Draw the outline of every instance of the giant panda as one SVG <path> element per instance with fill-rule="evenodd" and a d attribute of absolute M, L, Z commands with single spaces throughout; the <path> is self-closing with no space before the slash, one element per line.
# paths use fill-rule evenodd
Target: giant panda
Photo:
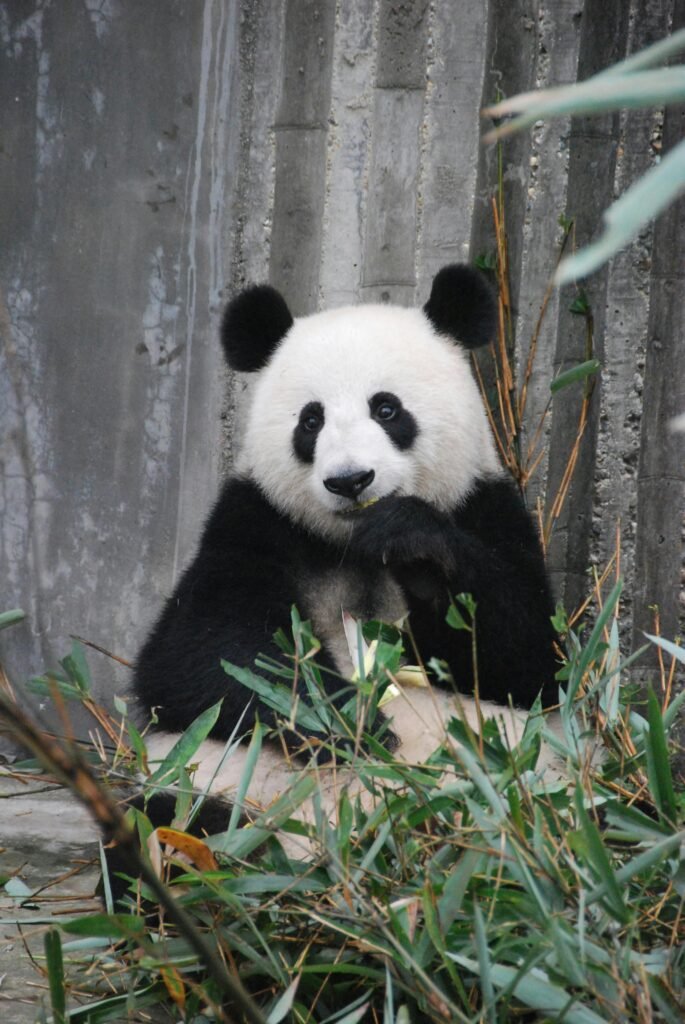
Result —
<path fill-rule="evenodd" d="M 415 646 L 426 660 L 434 655 L 446 661 L 454 684 L 465 699 L 475 690 L 471 635 L 446 625 L 446 611 L 455 594 L 470 593 L 476 602 L 478 694 L 486 711 L 500 709 L 513 743 L 520 735 L 525 713 L 540 693 L 545 705 L 554 700 L 555 660 L 551 594 L 537 531 L 512 480 L 500 465 L 479 390 L 471 371 L 469 351 L 490 342 L 496 331 L 496 302 L 482 273 L 464 265 L 450 265 L 438 272 L 422 310 L 375 304 L 341 308 L 294 319 L 283 297 L 271 285 L 250 286 L 229 303 L 222 322 L 221 341 L 229 366 L 254 378 L 243 443 L 236 465 L 206 523 L 197 550 L 141 650 L 133 674 L 137 702 L 156 722 L 147 742 L 150 758 L 163 758 L 181 732 L 207 707 L 223 701 L 213 733 L 192 759 L 200 764 L 195 781 L 229 797 L 246 759 L 244 746 L 225 758 L 224 743 L 238 731 L 248 737 L 257 717 L 268 726 L 277 726 L 274 712 L 222 670 L 221 659 L 251 667 L 259 654 L 282 657 L 272 638 L 277 629 L 289 627 L 292 605 L 312 623 L 331 700 L 346 699 L 352 667 L 343 624 L 343 612 L 361 620 L 408 621 Z M 421 760 L 434 750 L 454 709 L 452 693 L 437 682 L 429 689 L 407 691 L 387 707 L 389 745 L 408 760 Z M 249 794 L 253 802 L 264 807 L 282 790 L 306 739 L 321 740 L 287 731 L 265 748 Z"/>

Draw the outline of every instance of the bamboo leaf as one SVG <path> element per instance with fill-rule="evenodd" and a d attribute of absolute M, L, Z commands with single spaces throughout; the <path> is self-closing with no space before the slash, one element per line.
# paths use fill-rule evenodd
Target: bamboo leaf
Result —
<path fill-rule="evenodd" d="M 70 934 L 93 937 L 117 939 L 123 937 L 127 938 L 141 935 L 145 929 L 145 923 L 144 919 L 127 914 L 94 914 L 87 916 L 83 916 L 60 924 L 61 929 Z"/>
<path fill-rule="evenodd" d="M 616 871 L 614 877 L 618 885 L 624 886 L 635 877 L 659 865 L 685 842 L 685 829 L 664 839 L 638 855 Z M 602 883 L 586 894 L 586 900 L 588 904 L 602 898 L 606 890 L 606 884 Z"/>
<path fill-rule="evenodd" d="M 685 67 L 675 66 L 666 68 L 637 70 L 629 74 L 613 74 L 594 77 L 578 83 L 518 94 L 484 110 L 484 115 L 497 118 L 517 113 L 523 114 L 513 121 L 506 122 L 491 133 L 487 140 L 504 137 L 539 119 L 570 115 L 596 115 L 618 108 L 632 109 L 678 102 L 685 97 Z"/>
<path fill-rule="evenodd" d="M 628 923 L 631 916 L 625 904 L 623 894 L 612 866 L 597 826 L 590 818 L 585 808 L 582 787 L 578 784 L 575 791 L 575 799 L 576 811 L 581 833 L 586 845 L 586 861 L 593 874 L 597 876 L 603 884 L 606 895 L 606 900 L 605 904 L 617 920 L 624 924 Z"/>
<path fill-rule="evenodd" d="M 24 611 L 20 609 L 12 609 L 0 614 L 0 630 L 10 627 L 24 620 L 26 616 Z"/>
<path fill-rule="evenodd" d="M 164 758 L 159 766 L 151 776 L 148 781 L 151 786 L 160 785 L 168 785 L 175 780 L 180 769 L 185 766 L 195 753 L 202 742 L 206 739 L 217 720 L 220 712 L 222 700 L 201 713 L 181 736 Z"/>
<path fill-rule="evenodd" d="M 663 62 L 676 55 L 685 52 L 685 29 L 680 29 L 671 35 L 628 57 L 594 76 L 594 80 L 614 75 L 627 74 L 650 67 Z"/>
<path fill-rule="evenodd" d="M 677 660 L 685 664 L 685 648 L 671 641 L 660 636 L 652 635 L 645 633 L 646 638 L 659 646 Z"/>
<path fill-rule="evenodd" d="M 598 359 L 591 359 L 575 366 L 565 371 L 552 380 L 550 384 L 550 391 L 555 394 L 575 382 L 586 379 L 596 373 L 602 367 Z"/>
<path fill-rule="evenodd" d="M 438 914 L 443 932 L 447 931 L 461 910 L 464 897 L 469 884 L 484 859 L 483 855 L 480 851 L 472 849 L 466 849 L 444 884 L 442 894 L 438 901 Z"/>
<path fill-rule="evenodd" d="M 492 1024 L 497 1024 L 497 1018 L 495 1002 L 495 993 L 492 981 L 492 965 L 483 918 L 478 903 L 474 901 L 473 911 L 474 919 L 474 935 L 479 967 L 479 975 L 481 982 L 482 994 L 487 1020 Z"/>
<path fill-rule="evenodd" d="M 676 816 L 676 803 L 665 731 L 659 703 L 654 690 L 650 687 L 648 693 L 648 715 L 649 731 L 645 740 L 648 773 L 652 795 L 658 810 L 667 820 L 673 822 Z"/>
<path fill-rule="evenodd" d="M 679 711 L 685 702 L 685 690 L 684 690 L 671 700 L 668 706 L 663 713 L 663 717 L 664 727 L 667 732 L 671 729 L 678 716 Z"/>
<path fill-rule="evenodd" d="M 44 948 L 46 959 L 51 1004 L 54 1024 L 65 1024 L 66 1018 L 66 998 L 63 959 L 60 933 L 55 929 L 51 929 L 44 935 Z"/>
<path fill-rule="evenodd" d="M 263 731 L 261 723 L 257 721 L 253 730 L 244 766 L 235 795 L 229 823 L 226 831 L 229 838 L 236 832 L 240 821 L 246 795 L 261 751 Z"/>
<path fill-rule="evenodd" d="M 72 646 L 71 653 L 62 660 L 61 663 L 65 670 L 69 678 L 78 688 L 84 694 L 88 694 L 90 690 L 90 670 L 86 659 L 83 645 L 77 641 L 73 641 Z"/>
<path fill-rule="evenodd" d="M 267 1017 L 267 1024 L 279 1024 L 290 1011 L 295 997 L 300 980 L 301 975 L 297 975 L 294 979 L 277 1000 L 273 1006 Z"/>
<path fill-rule="evenodd" d="M 491 982 L 500 989 L 509 988 L 514 995 L 529 1008 L 556 1017 L 562 1010 L 564 1024 L 606 1024 L 606 1018 L 598 1016 L 594 1011 L 574 1000 L 570 993 L 561 987 L 550 982 L 545 974 L 536 968 L 522 974 L 515 968 L 500 964 L 494 964 L 491 968 Z M 447 954 L 452 959 L 478 977 L 480 964 L 460 954 Z"/>
<path fill-rule="evenodd" d="M 293 710 L 293 697 L 291 688 L 265 680 L 247 668 L 237 666 L 222 660 L 221 664 L 225 672 L 259 695 L 263 702 L 286 720 L 290 718 Z M 321 720 L 315 711 L 301 701 L 296 705 L 295 716 L 296 722 L 304 729 L 312 732 L 321 733 L 325 732 L 325 728 Z"/>
<path fill-rule="evenodd" d="M 599 240 L 560 262 L 554 281 L 560 285 L 585 277 L 602 265 L 633 238 L 637 233 L 674 201 L 685 188 L 685 141 L 682 141 L 663 157 L 660 163 L 648 171 L 615 202 L 603 215 L 604 231 Z"/>
<path fill-rule="evenodd" d="M 109 1020 L 119 1024 L 130 1016 L 131 1011 L 159 1004 L 166 991 L 162 983 L 154 983 L 137 989 L 133 988 L 120 995 L 111 996 L 71 1011 L 68 1018 L 69 1024 L 103 1024 Z"/>
<path fill-rule="evenodd" d="M 567 719 L 572 715 L 574 701 L 586 670 L 598 656 L 605 626 L 613 613 L 622 589 L 622 582 L 620 578 L 613 588 L 596 620 L 590 635 L 576 662 L 572 664 L 572 669 L 568 687 L 567 698 L 561 708 L 562 717 Z"/>

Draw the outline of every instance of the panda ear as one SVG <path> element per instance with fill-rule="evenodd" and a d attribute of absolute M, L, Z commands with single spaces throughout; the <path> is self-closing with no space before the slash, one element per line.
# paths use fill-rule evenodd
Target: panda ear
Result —
<path fill-rule="evenodd" d="M 424 307 L 424 312 L 437 331 L 451 337 L 469 349 L 476 348 L 488 343 L 495 337 L 497 326 L 497 306 L 494 293 L 482 272 L 469 266 L 454 264 L 442 268 L 434 278 L 430 296 Z"/>
<path fill-rule="evenodd" d="M 220 336 L 225 355 L 229 365 L 234 370 L 252 372 L 260 370 L 266 363 L 274 350 L 293 324 L 293 318 L 284 299 L 278 291 L 269 285 L 256 285 L 248 288 L 236 296 L 227 306 L 222 320 Z"/>

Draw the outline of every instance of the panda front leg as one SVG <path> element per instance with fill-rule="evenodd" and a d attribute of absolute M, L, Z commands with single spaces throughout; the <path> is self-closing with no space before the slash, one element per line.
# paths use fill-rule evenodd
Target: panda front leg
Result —
<path fill-rule="evenodd" d="M 386 564 L 403 589 L 408 605 L 411 634 L 422 659 L 435 656 L 447 662 L 458 690 L 473 693 L 477 685 L 481 697 L 505 704 L 511 699 L 516 706 L 529 707 L 542 690 L 544 703 L 553 701 L 555 664 L 551 621 L 553 609 L 539 543 L 525 508 L 508 481 L 497 481 L 448 515 L 418 497 L 387 497 L 358 513 L 349 548 L 366 566 Z M 476 602 L 475 621 L 470 630 L 455 630 L 445 622 L 449 604 L 460 593 L 470 593 Z"/>

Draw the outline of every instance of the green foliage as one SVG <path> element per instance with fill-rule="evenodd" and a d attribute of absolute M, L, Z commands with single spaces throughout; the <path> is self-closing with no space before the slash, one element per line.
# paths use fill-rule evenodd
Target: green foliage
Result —
<path fill-rule="evenodd" d="M 25 617 L 25 613 L 20 609 L 12 609 L 0 614 L 0 630 L 10 627 L 22 621 Z"/>
<path fill-rule="evenodd" d="M 519 95 L 502 101 L 484 112 L 498 118 L 512 114 L 517 115 L 494 130 L 488 138 L 496 139 L 531 126 L 539 119 L 580 114 L 596 115 L 615 110 L 667 105 L 682 102 L 685 97 L 685 67 L 681 65 L 662 68 L 655 67 L 675 55 L 685 53 L 685 29 L 680 31 L 583 82 Z M 673 202 L 685 188 L 685 142 L 680 142 L 621 196 L 604 214 L 605 230 L 601 237 L 561 263 L 556 274 L 557 284 L 563 284 L 586 276 L 600 267 Z"/>
<path fill-rule="evenodd" d="M 320 808 L 317 773 L 303 765 L 290 790 L 246 825 L 235 812 L 225 833 L 208 841 L 219 868 L 200 871 L 193 861 L 169 884 L 198 928 L 210 936 L 260 1006 L 265 1021 L 312 1022 L 370 1020 L 402 1024 L 413 1021 L 506 1023 L 520 1020 L 634 1024 L 682 1021 L 685 980 L 682 921 L 685 892 L 685 830 L 683 788 L 671 767 L 674 716 L 660 691 L 629 707 L 616 682 L 632 659 L 621 660 L 616 619 L 620 584 L 608 596 L 585 640 L 559 615 L 568 657 L 560 672 L 562 729 L 552 734 L 536 706 L 518 746 L 512 750 L 496 721 L 484 721 L 478 732 L 457 715 L 450 724 L 443 744 L 424 766 L 410 766 L 390 756 L 373 735 L 378 699 L 400 662 L 397 632 L 375 624 L 358 633 L 376 657 L 361 652 L 366 670 L 343 712 L 336 712 L 325 700 L 324 681 L 312 658 L 319 646 L 295 612 L 292 639 L 281 638 L 285 662 L 260 661 L 263 676 L 229 668 L 250 689 L 272 688 L 274 707 L 290 730 L 317 720 L 333 738 L 367 734 L 366 749 L 343 753 L 372 801 L 341 789 L 334 824 Z M 45 946 L 56 1020 L 69 985 L 90 996 L 89 1009 L 65 1010 L 65 1021 L 117 1020 L 136 1009 L 164 1003 L 177 1019 L 219 1019 L 220 994 L 193 952 L 168 921 L 140 917 L 136 904 L 62 922 L 64 968 L 54 937 Z M 167 778 L 183 778 L 218 709 L 212 708 L 186 731 L 162 766 L 148 777 L 151 789 Z M 536 765 L 543 740 L 559 749 L 571 782 L 544 780 Z M 254 733 L 235 803 L 241 805 L 267 737 L 262 726 Z M 454 627 L 472 629 L 477 622 L 476 605 L 462 594 L 453 604 Z M 308 837 L 312 854 L 296 861 L 282 844 L 289 831 Z M 306 671 L 311 702 L 291 700 L 293 676 Z M 317 810 L 313 825 L 298 820 L 298 808 L 312 799 Z M 144 837 L 152 825 L 138 812 Z"/>

